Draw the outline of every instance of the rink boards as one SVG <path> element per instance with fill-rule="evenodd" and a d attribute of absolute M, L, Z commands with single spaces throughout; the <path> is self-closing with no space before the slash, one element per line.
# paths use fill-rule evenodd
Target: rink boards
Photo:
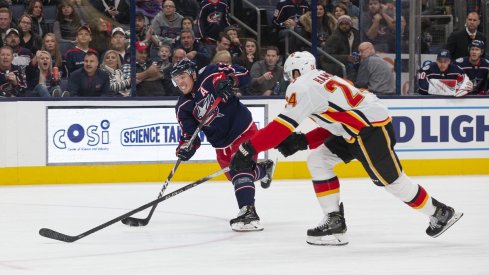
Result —
<path fill-rule="evenodd" d="M 138 182 L 164 181 L 176 160 L 175 153 L 180 130 L 175 118 L 174 107 L 176 99 L 167 100 L 126 100 L 14 101 L 0 102 L 0 179 L 0 185 L 63 183 Z M 396 150 L 408 175 L 454 175 L 489 174 L 489 98 L 448 98 L 404 97 L 400 98 L 382 98 L 383 102 L 389 107 L 397 137 Z M 192 161 L 181 165 L 173 179 L 177 181 L 192 181 L 218 170 L 214 150 L 201 133 L 202 145 Z M 280 158 L 275 175 L 276 179 L 294 179 L 309 178 L 306 164 L 307 152 L 300 152 L 286 160 L 275 150 L 270 150 L 259 158 Z M 256 124 L 261 129 L 283 109 L 284 99 L 249 98 L 242 101 L 251 109 Z M 362 177 L 367 176 L 357 161 L 346 165 L 338 165 L 337 172 L 342 177 Z M 307 119 L 297 130 L 306 131 L 316 126 Z"/>

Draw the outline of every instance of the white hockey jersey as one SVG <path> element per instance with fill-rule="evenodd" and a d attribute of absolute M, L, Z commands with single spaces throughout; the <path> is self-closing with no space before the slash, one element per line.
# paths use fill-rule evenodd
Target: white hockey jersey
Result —
<path fill-rule="evenodd" d="M 314 70 L 298 78 L 289 85 L 286 92 L 287 105 L 283 112 L 279 115 L 276 121 L 288 127 L 293 131 L 306 117 L 313 119 L 318 125 L 326 129 L 335 135 L 342 136 L 348 141 L 353 141 L 362 128 L 372 126 L 381 126 L 386 124 L 392 120 L 386 108 L 375 95 L 367 91 L 362 91 L 340 77 L 334 76 L 320 70 Z"/>

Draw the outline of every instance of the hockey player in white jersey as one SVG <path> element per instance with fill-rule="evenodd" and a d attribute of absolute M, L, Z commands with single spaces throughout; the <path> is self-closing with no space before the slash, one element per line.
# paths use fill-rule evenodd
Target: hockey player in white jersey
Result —
<path fill-rule="evenodd" d="M 300 150 L 311 149 L 307 162 L 318 201 L 324 213 L 324 217 L 318 226 L 307 231 L 307 243 L 315 245 L 346 245 L 348 241 L 345 235 L 347 230 L 343 206 L 340 202 L 340 183 L 333 169 L 335 165 L 343 161 L 347 163 L 353 159 L 359 160 L 375 184 L 382 187 L 409 206 L 428 216 L 430 221 L 426 233 L 432 237 L 437 237 L 457 221 L 463 214 L 431 197 L 422 186 L 414 183 L 404 173 L 400 162 L 394 150 L 394 146 L 396 142 L 390 117 L 387 109 L 374 94 L 360 90 L 341 78 L 316 69 L 316 61 L 313 55 L 307 52 L 295 52 L 289 56 L 284 65 L 284 75 L 292 81 L 286 92 L 286 107 L 277 117 L 264 128 L 259 131 L 247 142 L 243 143 L 231 161 L 231 169 L 238 171 L 249 169 L 254 165 L 253 154 L 276 147 L 286 157 Z M 315 121 L 319 127 L 305 134 L 293 131 L 307 116 Z"/>

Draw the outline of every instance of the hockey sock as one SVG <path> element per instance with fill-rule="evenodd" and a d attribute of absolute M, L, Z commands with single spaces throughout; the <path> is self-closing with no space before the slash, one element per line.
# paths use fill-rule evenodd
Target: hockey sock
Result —
<path fill-rule="evenodd" d="M 256 165 L 254 171 L 253 169 L 254 177 L 254 181 L 260 180 L 261 179 L 266 176 L 266 172 L 264 168 L 260 165 Z"/>
<path fill-rule="evenodd" d="M 412 183 L 411 179 L 402 173 L 400 177 L 395 181 L 391 184 L 386 186 L 385 189 L 414 209 L 418 210 L 424 214 L 429 215 L 433 215 L 436 209 L 433 205 L 431 197 L 422 186 Z"/>
<path fill-rule="evenodd" d="M 339 203 L 340 195 L 339 191 L 340 189 L 340 185 L 339 181 L 337 177 L 332 178 L 327 180 L 313 180 L 313 184 L 316 195 L 319 203 L 325 215 L 326 214 L 339 211 Z"/>
<path fill-rule="evenodd" d="M 241 173 L 233 176 L 233 183 L 235 191 L 235 195 L 240 209 L 244 206 L 249 205 L 253 205 L 255 201 L 255 188 L 252 175 L 247 173 Z"/>

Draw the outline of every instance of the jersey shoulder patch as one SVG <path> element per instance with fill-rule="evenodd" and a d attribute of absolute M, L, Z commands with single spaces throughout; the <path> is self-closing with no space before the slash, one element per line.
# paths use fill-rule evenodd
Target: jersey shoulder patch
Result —
<path fill-rule="evenodd" d="M 462 63 L 464 59 L 463 57 L 459 57 L 461 58 L 457 58 L 455 61 L 455 62 L 460 63 Z"/>

